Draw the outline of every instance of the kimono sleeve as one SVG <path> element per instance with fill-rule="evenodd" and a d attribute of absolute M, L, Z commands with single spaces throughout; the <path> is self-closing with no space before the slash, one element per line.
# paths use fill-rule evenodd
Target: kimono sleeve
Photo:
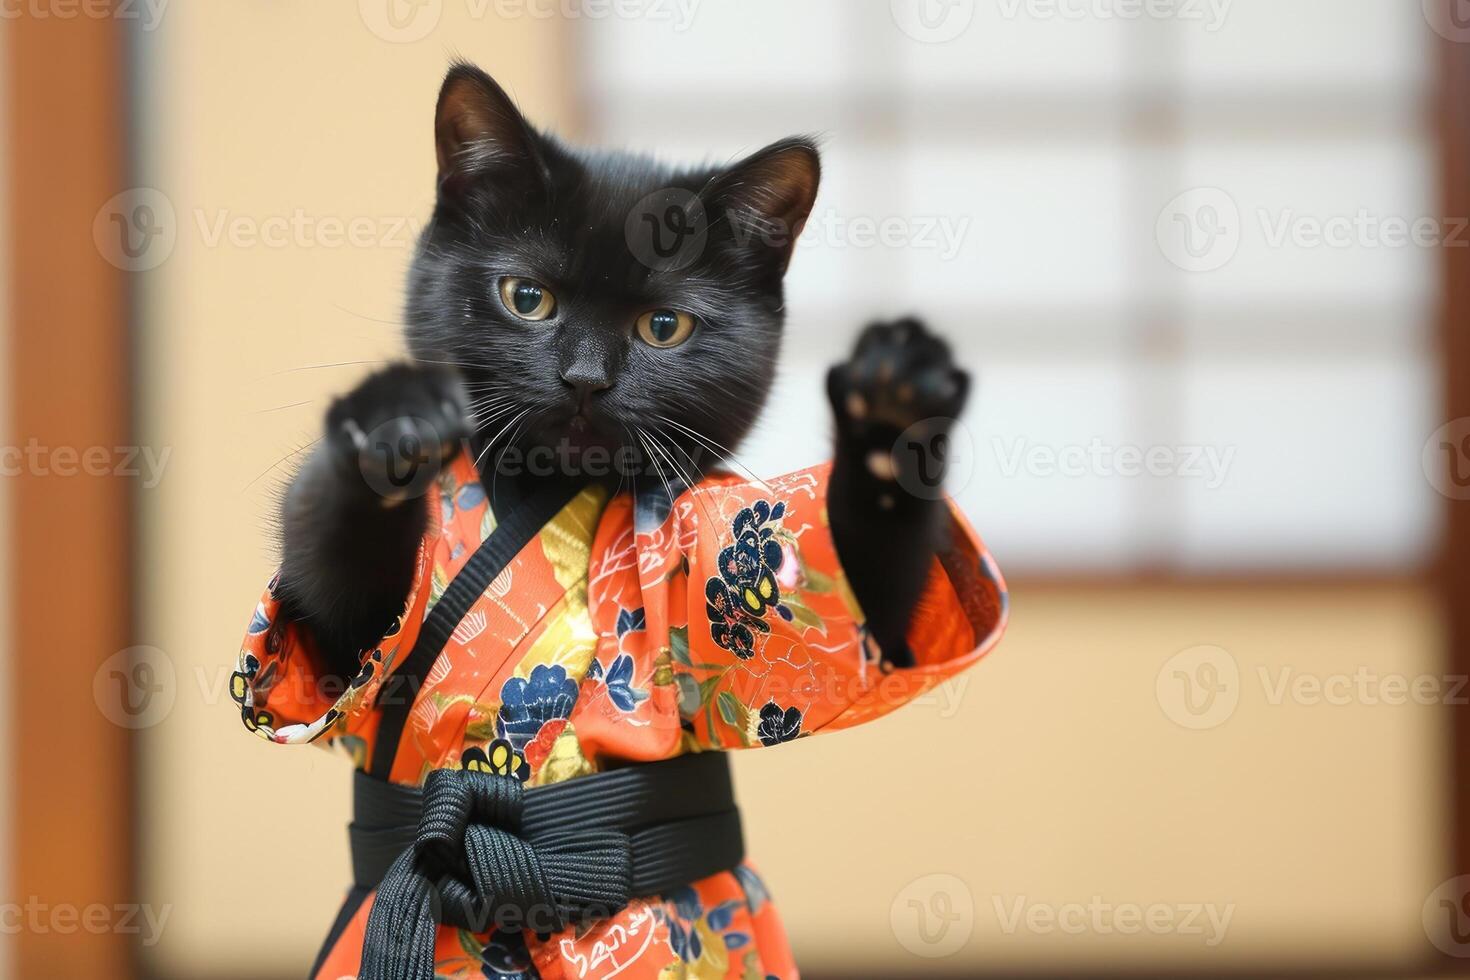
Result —
<path fill-rule="evenodd" d="M 273 577 L 252 615 L 230 683 L 230 694 L 240 710 L 245 728 L 271 742 L 290 745 L 352 736 L 364 747 L 376 725 L 377 713 L 371 710 L 382 684 L 413 647 L 432 591 L 432 559 L 439 535 L 435 520 L 431 520 L 429 530 L 419 547 L 413 584 L 403 608 L 384 637 L 373 647 L 360 652 L 358 673 L 348 681 L 326 675 L 311 632 L 284 615 L 280 597 L 280 573 Z"/>
<path fill-rule="evenodd" d="M 1004 628 L 1008 605 L 1004 582 L 979 537 L 952 503 L 948 506 L 952 524 L 948 547 L 935 558 L 908 637 L 916 664 L 900 670 L 883 665 L 838 560 L 825 508 L 829 466 L 794 473 L 770 483 L 711 482 L 699 485 L 676 512 L 683 525 L 679 539 L 687 567 L 688 642 L 672 644 L 682 710 L 695 742 L 704 747 L 770 746 L 823 730 L 849 727 L 891 712 L 977 661 L 996 644 Z"/>

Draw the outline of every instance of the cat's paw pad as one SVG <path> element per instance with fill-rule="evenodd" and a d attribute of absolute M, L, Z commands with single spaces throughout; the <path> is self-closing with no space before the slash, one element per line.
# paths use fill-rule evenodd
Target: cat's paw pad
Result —
<path fill-rule="evenodd" d="M 423 495 L 448 460 L 459 452 L 468 433 L 466 397 L 455 374 L 435 366 L 399 364 L 378 371 L 332 405 L 327 414 L 326 436 L 347 475 L 358 474 L 388 507 Z"/>
<path fill-rule="evenodd" d="M 956 366 L 948 343 L 915 320 L 907 319 L 869 326 L 860 337 L 849 361 L 835 366 L 829 375 L 829 392 L 839 423 L 849 432 L 859 434 L 868 429 L 879 436 L 901 432 L 925 420 L 953 421 L 962 411 L 969 386 L 968 374 Z"/>
<path fill-rule="evenodd" d="M 874 478 L 907 486 L 921 475 L 925 486 L 935 481 L 932 464 L 918 473 L 907 472 L 918 464 L 906 454 L 896 451 L 901 434 L 920 435 L 923 445 L 944 438 L 963 409 L 969 389 L 969 375 L 956 365 L 948 343 L 915 320 L 905 319 L 869 326 L 860 337 L 849 360 L 833 367 L 828 378 L 828 392 L 837 421 L 839 439 L 861 448 L 866 468 Z"/>

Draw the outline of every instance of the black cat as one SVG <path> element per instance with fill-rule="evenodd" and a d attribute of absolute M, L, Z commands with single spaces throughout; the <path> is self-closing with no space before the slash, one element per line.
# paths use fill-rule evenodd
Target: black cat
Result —
<path fill-rule="evenodd" d="M 357 654 L 385 632 L 411 587 L 414 559 L 427 519 L 424 507 L 407 503 L 424 481 L 394 493 L 393 460 L 374 451 L 385 443 L 428 447 L 430 470 L 468 440 L 488 487 L 535 477 L 503 478 L 496 468 L 537 448 L 587 454 L 631 449 L 645 461 L 645 479 L 693 481 L 728 455 L 756 420 L 773 381 L 784 321 L 782 278 L 819 186 L 819 152 L 807 138 L 783 139 L 726 168 L 673 170 L 636 155 L 581 152 L 531 128 L 495 81 L 472 65 L 455 64 L 443 84 L 435 116 L 439 195 L 412 268 L 406 314 L 408 345 L 414 361 L 377 372 L 329 408 L 324 443 L 299 472 L 282 502 L 282 592 L 288 616 L 309 626 L 333 673 L 346 678 L 357 671 Z M 894 449 L 901 432 L 928 419 L 927 439 L 941 437 L 965 403 L 969 377 L 953 364 L 948 345 L 911 319 L 867 328 L 849 361 L 833 367 L 826 382 L 836 419 L 835 459 L 827 506 L 839 557 L 886 661 L 900 667 L 912 662 L 904 634 L 946 522 L 942 501 L 904 488 L 937 486 L 943 460 Z"/>

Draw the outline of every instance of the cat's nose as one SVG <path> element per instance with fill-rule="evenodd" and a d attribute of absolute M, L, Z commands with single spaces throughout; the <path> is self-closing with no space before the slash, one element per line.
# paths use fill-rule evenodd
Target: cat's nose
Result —
<path fill-rule="evenodd" d="M 591 395 L 611 387 L 611 380 L 607 373 L 585 364 L 574 364 L 561 372 L 561 378 L 577 395 L 580 400 L 584 400 Z"/>

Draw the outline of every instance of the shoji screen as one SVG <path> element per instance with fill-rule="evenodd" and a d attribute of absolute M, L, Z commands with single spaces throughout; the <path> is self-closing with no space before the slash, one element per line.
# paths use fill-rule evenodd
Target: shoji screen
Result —
<path fill-rule="evenodd" d="M 979 404 L 968 420 L 975 467 L 961 495 L 1010 569 L 1053 572 L 1398 571 L 1420 563 L 1434 534 L 1434 496 L 1418 465 L 1436 398 L 1427 352 L 1433 285 L 1435 231 L 1420 221 L 1434 212 L 1423 95 L 1430 30 L 1417 3 L 1376 0 L 1246 0 L 1150 5 L 1071 0 L 929 3 L 927 23 L 907 0 L 749 0 L 597 22 L 584 28 L 587 116 L 596 136 L 685 158 L 732 157 L 792 131 L 825 135 L 825 185 L 791 273 L 787 379 L 744 459 L 760 473 L 799 466 L 825 452 L 825 408 L 815 378 L 866 317 L 920 310 L 957 340 L 981 377 Z"/>

